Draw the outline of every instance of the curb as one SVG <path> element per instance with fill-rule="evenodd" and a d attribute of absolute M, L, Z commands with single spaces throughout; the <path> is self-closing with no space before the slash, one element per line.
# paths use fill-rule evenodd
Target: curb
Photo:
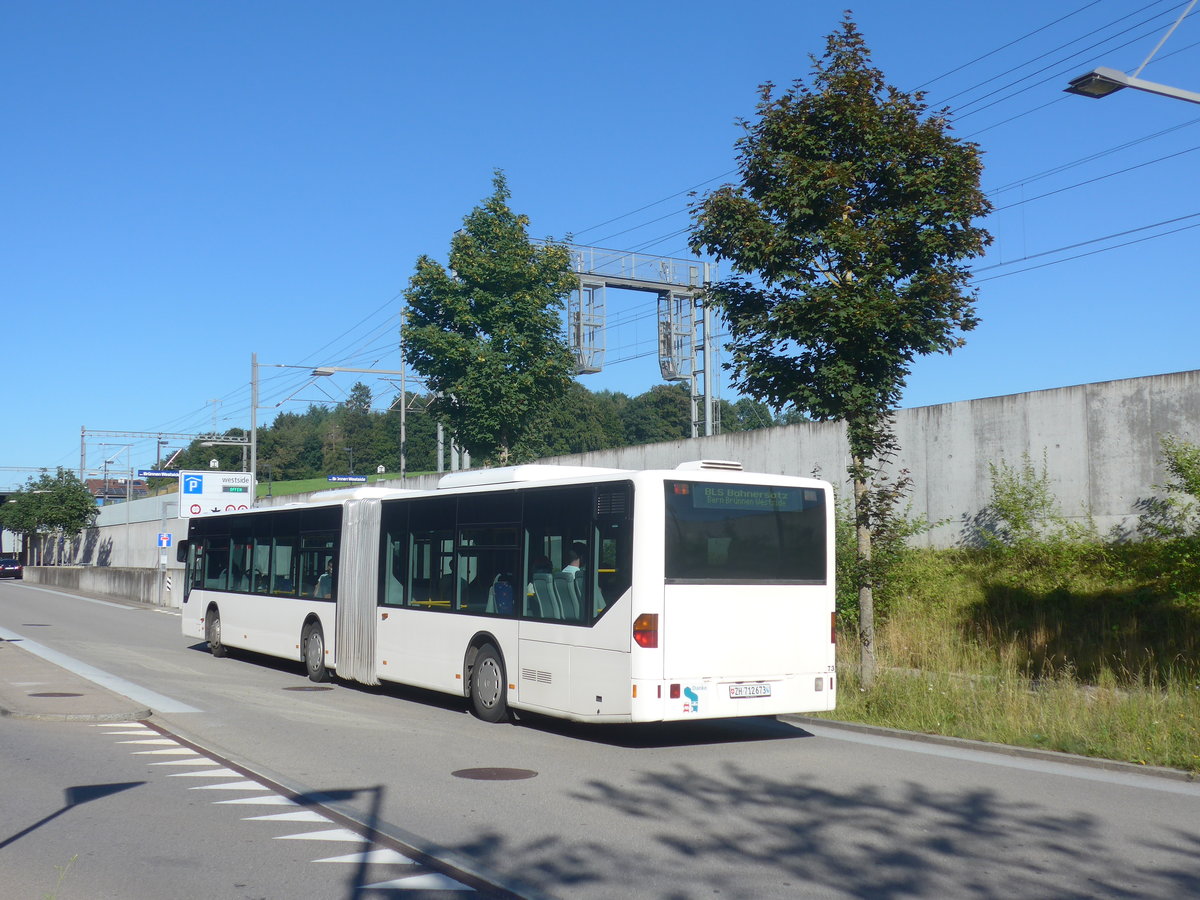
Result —
<path fill-rule="evenodd" d="M 1182 770 L 1085 756 L 1058 751 L 1052 751 L 932 734 L 899 730 L 877 726 L 797 715 L 783 715 L 779 719 L 802 726 L 816 726 L 908 741 L 1002 755 L 1017 758 L 1024 758 L 1126 774 L 1133 774 L 1189 783 L 1200 781 L 1200 775 Z"/>

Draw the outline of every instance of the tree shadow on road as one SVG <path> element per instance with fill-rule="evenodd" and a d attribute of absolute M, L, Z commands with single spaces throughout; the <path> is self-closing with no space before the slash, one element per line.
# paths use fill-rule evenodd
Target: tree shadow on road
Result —
<path fill-rule="evenodd" d="M 822 787 L 819 776 L 798 769 L 791 779 L 776 778 L 729 764 L 718 778 L 682 764 L 647 772 L 633 783 L 583 779 L 572 799 L 594 807 L 596 817 L 584 817 L 572 834 L 554 834 L 520 846 L 493 832 L 457 849 L 494 871 L 511 871 L 550 894 L 565 897 L 577 892 L 595 896 L 651 896 L 669 898 L 855 897 L 860 898 L 958 898 L 1071 897 L 1170 898 L 1200 895 L 1200 832 L 1163 832 L 1138 838 L 1143 859 L 1155 857 L 1156 866 L 1138 868 L 1100 822 L 1088 816 L 1057 812 L 1049 806 L 1008 802 L 989 788 L 938 791 L 919 784 L 870 784 L 848 792 Z M 663 873 L 670 873 L 670 889 L 647 889 L 663 883 Z M 646 852 L 630 852 L 641 843 Z"/>

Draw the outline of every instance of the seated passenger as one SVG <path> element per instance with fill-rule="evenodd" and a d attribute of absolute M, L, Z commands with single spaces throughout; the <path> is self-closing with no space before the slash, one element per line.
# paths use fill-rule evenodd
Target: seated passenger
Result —
<path fill-rule="evenodd" d="M 330 599 L 332 596 L 332 580 L 334 568 L 334 564 L 332 558 L 327 562 L 325 572 L 319 577 L 314 594 L 315 598 L 320 599 Z"/>

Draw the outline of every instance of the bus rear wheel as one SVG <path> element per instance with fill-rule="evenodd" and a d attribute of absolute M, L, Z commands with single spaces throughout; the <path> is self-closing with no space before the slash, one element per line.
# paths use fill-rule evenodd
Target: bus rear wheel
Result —
<path fill-rule="evenodd" d="M 476 716 L 485 722 L 498 723 L 507 717 L 506 682 L 503 662 L 497 649 L 492 644 L 484 644 L 477 652 L 471 672 L 470 695 L 473 710 Z"/>
<path fill-rule="evenodd" d="M 214 605 L 208 612 L 205 618 L 205 635 L 209 650 L 212 656 L 216 658 L 221 658 L 227 656 L 227 648 L 221 641 L 221 624 L 219 612 Z"/>
<path fill-rule="evenodd" d="M 302 636 L 302 644 L 303 658 L 308 676 L 311 681 L 319 683 L 330 681 L 330 673 L 324 662 L 325 649 L 322 629 L 318 623 L 307 626 Z"/>

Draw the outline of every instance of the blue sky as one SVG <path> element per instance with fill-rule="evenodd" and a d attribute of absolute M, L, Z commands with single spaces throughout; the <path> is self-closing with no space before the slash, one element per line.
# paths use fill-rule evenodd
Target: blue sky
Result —
<path fill-rule="evenodd" d="M 575 234 L 580 244 L 685 256 L 688 188 L 711 189 L 730 177 L 737 117 L 752 115 L 759 83 L 805 78 L 848 3 L 821 0 L 748 2 L 436 3 L 273 0 L 194 2 L 1 0 L 0 72 L 5 139 L 0 145 L 0 371 L 8 413 L 0 430 L 0 466 L 79 466 L 80 431 L 194 432 L 248 425 L 251 353 L 262 363 L 395 369 L 401 294 L 421 253 L 442 259 L 463 216 L 490 193 L 493 168 L 502 168 L 535 237 Z M 979 327 L 955 355 L 919 361 L 903 402 L 916 406 L 1197 368 L 1197 247 L 1200 225 L 1200 106 L 1127 90 L 1099 102 L 1062 93 L 1068 79 L 1099 64 L 1134 71 L 1185 7 L 1179 0 L 1067 0 L 989 4 L 944 0 L 868 0 L 851 9 L 888 82 L 952 109 L 956 133 L 982 145 L 995 244 L 977 266 Z M 612 295 L 607 369 L 584 384 L 636 394 L 658 382 L 652 296 Z M 343 399 L 356 378 L 345 375 L 308 385 L 303 369 L 264 369 L 262 422 L 279 410 Z M 1141 75 L 1200 91 L 1200 10 L 1183 22 Z M 96 471 L 108 455 L 137 467 L 153 463 L 155 442 L 89 436 L 86 467 Z M 28 473 L 0 470 L 0 486 L 21 483 Z M 365 376 L 384 405 L 392 386 Z"/>

